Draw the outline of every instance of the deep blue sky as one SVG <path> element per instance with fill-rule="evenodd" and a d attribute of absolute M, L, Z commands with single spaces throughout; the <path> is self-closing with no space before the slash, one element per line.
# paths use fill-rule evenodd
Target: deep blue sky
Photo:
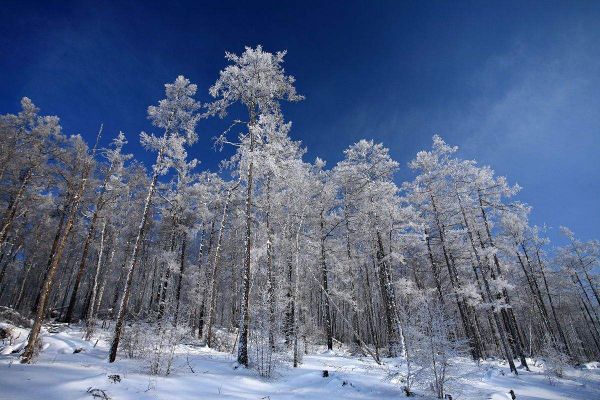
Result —
<path fill-rule="evenodd" d="M 525 188 L 519 197 L 533 206 L 532 222 L 552 226 L 556 238 L 558 225 L 569 225 L 583 239 L 600 237 L 600 2 L 446 2 L 356 1 L 333 2 L 170 1 L 160 5 L 138 4 L 118 5 L 102 1 L 55 4 L 4 1 L 0 13 L 0 113 L 17 112 L 21 96 L 28 96 L 46 113 L 60 116 L 65 131 L 92 138 L 102 122 L 108 137 L 123 129 L 130 141 L 127 150 L 142 159 L 150 159 L 138 144 L 139 131 L 152 129 L 146 118 L 146 108 L 163 97 L 163 85 L 182 73 L 199 86 L 198 100 L 209 101 L 207 90 L 225 64 L 224 51 L 242 52 L 244 46 L 261 44 L 269 51 L 287 49 L 286 70 L 297 78 L 297 90 L 306 96 L 306 101 L 285 107 L 286 117 L 294 122 L 292 136 L 308 146 L 308 160 L 320 155 L 333 166 L 347 146 L 364 137 L 383 142 L 402 166 L 398 181 L 412 177 L 406 165 L 418 150 L 429 148 L 432 134 L 439 133 L 450 143 L 461 147 L 461 156 L 477 159 Z M 189 153 L 202 161 L 201 167 L 214 170 L 226 154 L 215 152 L 211 140 L 226 124 L 216 119 L 199 123 L 200 140 Z"/>

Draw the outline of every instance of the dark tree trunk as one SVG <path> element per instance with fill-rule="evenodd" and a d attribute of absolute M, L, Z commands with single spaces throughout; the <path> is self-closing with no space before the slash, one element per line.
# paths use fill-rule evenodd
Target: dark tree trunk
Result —
<path fill-rule="evenodd" d="M 396 303 L 396 299 L 391 272 L 386 256 L 380 232 L 376 231 L 377 247 L 376 256 L 378 263 L 380 276 L 382 297 L 384 302 L 385 313 L 388 331 L 388 345 L 391 358 L 404 353 L 404 345 L 401 331 L 400 330 L 400 322 L 398 316 L 398 311 Z"/>
<path fill-rule="evenodd" d="M 184 232 L 182 239 L 181 247 L 180 266 L 178 284 L 176 289 L 175 304 L 176 308 L 174 317 L 173 326 L 177 326 L 179 316 L 180 308 L 180 301 L 182 284 L 183 278 L 185 271 L 185 254 L 186 244 L 187 238 Z"/>
<path fill-rule="evenodd" d="M 275 322 L 276 317 L 275 313 L 276 311 L 275 296 L 275 282 L 273 270 L 273 234 L 271 224 L 271 202 L 270 198 L 271 188 L 271 181 L 270 177 L 267 181 L 267 208 L 266 219 L 267 241 L 267 291 L 269 312 L 268 325 L 269 332 L 268 335 L 269 346 L 271 351 L 275 351 L 275 328 L 276 330 Z"/>
<path fill-rule="evenodd" d="M 91 243 L 93 236 L 98 215 L 98 210 L 96 209 L 92 217 L 86 238 L 83 245 L 82 254 L 71 295 L 70 300 L 65 317 L 64 316 L 63 322 L 72 322 L 72 318 L 74 310 L 77 300 L 77 296 L 82 277 L 85 270 L 86 263 L 88 255 L 89 247 Z"/>
<path fill-rule="evenodd" d="M 554 304 L 546 277 L 543 264 L 538 250 L 536 253 L 537 260 L 540 268 L 540 272 L 543 280 L 546 292 L 556 326 L 564 346 L 566 352 L 572 356 L 572 350 L 571 350 L 557 315 L 556 308 Z"/>
<path fill-rule="evenodd" d="M 228 191 L 227 197 L 225 202 L 219 227 L 219 231 L 217 241 L 214 258 L 212 264 L 211 279 L 209 287 L 209 292 L 208 307 L 209 307 L 206 324 L 207 325 L 206 334 L 206 343 L 209 348 L 212 344 L 212 328 L 214 320 L 216 295 L 216 283 L 219 270 L 218 269 L 220 262 L 221 250 L 225 224 L 227 213 L 233 190 L 237 187 L 237 185 Z M 204 312 L 204 307 L 202 307 L 202 312 Z M 204 325 L 204 317 L 202 322 Z"/>
<path fill-rule="evenodd" d="M 331 317 L 329 293 L 328 274 L 326 262 L 325 243 L 326 237 L 325 239 L 323 210 L 320 211 L 320 263 L 321 267 L 322 283 L 324 294 L 323 302 L 324 308 L 325 330 L 327 346 L 328 350 L 332 350 L 333 346 L 332 326 Z"/>

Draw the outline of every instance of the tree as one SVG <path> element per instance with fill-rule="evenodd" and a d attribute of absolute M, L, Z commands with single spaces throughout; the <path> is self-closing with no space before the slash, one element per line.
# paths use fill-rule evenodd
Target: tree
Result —
<path fill-rule="evenodd" d="M 68 193 L 66 197 L 64 220 L 64 228 L 58 230 L 54 246 L 49 258 L 47 271 L 37 301 L 34 324 L 29 334 L 27 345 L 21 357 L 21 363 L 30 363 L 37 350 L 38 338 L 47 309 L 50 292 L 53 284 L 55 275 L 67 243 L 68 238 L 77 217 L 80 204 L 91 170 L 96 147 L 93 149 L 91 157 L 88 153 L 88 148 L 79 136 L 72 136 L 70 140 L 73 146 L 58 152 L 57 159 L 72 166 L 72 181 L 67 182 Z"/>
<path fill-rule="evenodd" d="M 3 134 L 3 143 L 1 147 L 0 178 L 9 182 L 9 186 L 4 193 L 8 196 L 7 205 L 0 223 L 0 251 L 4 251 L 4 246 L 10 229 L 18 213 L 21 203 L 33 181 L 35 177 L 44 175 L 43 169 L 47 162 L 48 158 L 52 156 L 53 147 L 59 142 L 64 140 L 58 118 L 54 116 L 38 116 L 39 110 L 28 97 L 24 97 L 21 101 L 22 111 L 17 115 L 8 114 L 0 117 L 0 128 Z"/>
<path fill-rule="evenodd" d="M 377 261 L 377 272 L 379 279 L 387 327 L 389 354 L 394 357 L 404 353 L 404 341 L 395 291 L 392 261 L 391 241 L 385 240 L 393 235 L 394 215 L 398 216 L 400 211 L 399 197 L 397 197 L 398 189 L 393 180 L 393 175 L 399 164 L 389 156 L 389 150 L 381 144 L 376 144 L 372 141 L 361 140 L 345 150 L 345 159 L 337 165 L 334 172 L 340 181 L 344 197 L 345 217 L 348 226 L 348 214 L 352 212 L 357 224 L 369 228 L 371 248 Z M 348 251 L 348 257 L 352 260 L 352 254 Z"/>
<path fill-rule="evenodd" d="M 261 122 L 260 118 L 271 118 L 280 116 L 280 100 L 297 101 L 304 99 L 294 90 L 294 77 L 285 75 L 282 65 L 286 52 L 278 52 L 274 54 L 263 51 L 260 45 L 255 49 L 247 47 L 242 55 L 238 56 L 232 53 L 226 53 L 226 57 L 232 64 L 220 72 L 220 77 L 211 87 L 209 91 L 212 96 L 217 99 L 208 105 L 207 115 L 218 115 L 222 118 L 227 115 L 228 108 L 235 103 L 240 103 L 247 108 L 248 120 L 246 124 L 247 132 L 240 135 L 241 145 L 238 149 L 238 156 L 245 156 L 247 163 L 240 163 L 240 167 L 245 167 L 246 195 L 246 247 L 244 263 L 240 330 L 238 344 L 238 362 L 243 365 L 248 366 L 248 339 L 250 282 L 251 268 L 252 234 L 252 207 L 254 162 L 252 158 L 256 149 L 262 142 L 259 136 Z M 219 141 L 223 144 L 227 142 L 226 136 L 222 135 Z"/>
<path fill-rule="evenodd" d="M 121 131 L 118 136 L 112 141 L 113 148 L 103 152 L 109 163 L 108 170 L 106 171 L 104 179 L 99 189 L 90 221 L 85 241 L 84 240 L 79 266 L 71 294 L 70 300 L 64 320 L 66 322 L 71 322 L 77 299 L 78 290 L 85 270 L 89 248 L 93 238 L 96 224 L 99 215 L 105 205 L 111 198 L 110 192 L 116 190 L 119 186 L 120 175 L 122 171 L 124 163 L 133 156 L 121 153 L 123 147 L 127 142 L 123 133 Z"/>
<path fill-rule="evenodd" d="M 464 252 L 470 255 L 470 263 L 478 285 L 478 294 L 488 305 L 488 318 L 494 322 L 489 324 L 498 336 L 506 358 L 512 371 L 517 374 L 513 361 L 513 353 L 505 330 L 509 332 L 512 345 L 526 367 L 526 364 L 514 315 L 510 309 L 507 291 L 501 278 L 501 269 L 491 233 L 487 207 L 499 206 L 502 196 L 511 195 L 520 188 L 509 188 L 504 178 L 495 178 L 490 168 L 476 168 L 474 161 L 463 161 L 452 157 L 458 148 L 449 146 L 437 135 L 433 137 L 433 149 L 429 152 L 419 152 L 416 159 L 410 163 L 411 167 L 421 172 L 414 182 L 405 187 L 410 191 L 411 197 L 422 209 L 422 217 L 430 221 L 431 226 L 427 228 L 427 232 L 435 232 L 452 287 L 464 330 L 470 345 L 472 355 L 475 360 L 482 356 L 482 348 L 479 325 L 476 313 L 468 299 L 465 283 L 461 282 L 460 264 L 458 254 Z M 434 276 L 437 275 L 436 264 L 432 262 Z"/>
<path fill-rule="evenodd" d="M 134 269 L 137 263 L 154 193 L 159 176 L 167 173 L 177 160 L 185 159 L 186 153 L 184 146 L 193 144 L 198 138 L 195 129 L 199 117 L 197 113 L 199 105 L 193 98 L 197 89 L 196 85 L 192 84 L 184 76 L 179 76 L 174 83 L 165 85 L 166 98 L 160 101 L 158 106 L 149 106 L 148 111 L 148 118 L 152 121 L 153 125 L 164 130 L 163 135 L 159 137 L 142 132 L 140 136 L 142 145 L 146 148 L 157 152 L 157 157 L 153 167 L 152 179 L 148 188 L 141 217 L 127 270 L 123 292 L 115 327 L 109 358 L 109 362 L 115 361 L 127 309 Z"/>

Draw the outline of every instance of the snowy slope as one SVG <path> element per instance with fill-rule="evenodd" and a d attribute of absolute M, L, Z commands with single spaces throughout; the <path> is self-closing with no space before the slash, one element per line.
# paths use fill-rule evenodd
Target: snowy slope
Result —
<path fill-rule="evenodd" d="M 16 354 L 0 355 L 0 400 L 39 399 L 48 400 L 93 399 L 87 388 L 101 389 L 112 399 L 362 399 L 396 399 L 404 397 L 399 386 L 387 378 L 397 367 L 394 360 L 389 360 L 382 366 L 376 365 L 372 360 L 327 352 L 305 356 L 300 369 L 282 368 L 274 379 L 260 378 L 254 371 L 236 367 L 233 357 L 229 354 L 189 345 L 178 346 L 173 372 L 168 378 L 147 375 L 143 361 L 121 358 L 114 364 L 107 363 L 108 343 L 101 339 L 94 349 L 94 343 L 81 340 L 82 333 L 76 326 L 59 333 L 44 332 L 45 350 L 34 365 L 19 365 Z M 570 369 L 567 378 L 549 382 L 539 366 L 534 366 L 531 372 L 521 371 L 518 377 L 508 374 L 508 368 L 495 362 L 486 362 L 478 366 L 466 359 L 457 359 L 461 376 L 452 383 L 450 392 L 454 399 L 509 399 L 508 391 L 513 388 L 519 400 L 544 399 L 600 399 L 600 369 Z M 427 397 L 426 388 L 417 388 L 418 396 Z M 121 381 L 112 383 L 108 375 L 119 375 Z M 18 342 L 26 337 L 27 330 L 21 330 Z M 6 353 L 18 348 L 18 344 L 4 349 Z M 329 370 L 329 378 L 322 378 L 322 370 Z M 81 347 L 81 353 L 72 352 Z"/>

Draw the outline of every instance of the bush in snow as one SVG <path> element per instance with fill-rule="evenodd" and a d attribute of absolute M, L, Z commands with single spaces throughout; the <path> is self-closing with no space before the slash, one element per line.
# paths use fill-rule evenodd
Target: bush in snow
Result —
<path fill-rule="evenodd" d="M 13 336 L 13 327 L 7 324 L 0 324 L 0 340 L 11 340 Z"/>
<path fill-rule="evenodd" d="M 18 327 L 25 328 L 30 328 L 32 324 L 31 320 L 24 317 L 18 312 L 13 309 L 8 307 L 0 306 L 0 321 L 9 323 Z"/>
<path fill-rule="evenodd" d="M 544 372 L 550 381 L 553 377 L 563 378 L 565 370 L 569 365 L 569 356 L 564 352 L 554 343 L 550 340 L 546 340 L 541 350 L 541 354 L 544 360 Z"/>
<path fill-rule="evenodd" d="M 146 340 L 146 350 L 143 357 L 148 361 L 150 374 L 155 375 L 162 375 L 166 376 L 170 374 L 173 362 L 176 345 L 180 342 L 181 336 L 178 332 L 176 327 L 173 327 L 169 324 L 159 324 L 154 335 L 150 335 Z"/>
<path fill-rule="evenodd" d="M 143 328 L 141 323 L 132 323 L 129 328 L 129 329 L 125 331 L 122 337 L 122 345 L 121 349 L 125 351 L 126 355 L 130 358 L 134 358 L 138 357 L 143 353 L 145 345 L 144 338 L 145 329 Z"/>
<path fill-rule="evenodd" d="M 399 285 L 406 314 L 403 318 L 405 322 L 404 332 L 406 347 L 406 374 L 403 374 L 401 381 L 404 385 L 403 390 L 407 396 L 412 394 L 412 388 L 415 383 L 425 384 L 440 399 L 444 397 L 448 383 L 454 375 L 452 358 L 463 356 L 467 348 L 464 340 L 457 339 L 453 331 L 457 321 L 445 311 L 435 294 L 430 290 L 418 288 L 415 283 L 407 279 L 403 279 Z"/>

